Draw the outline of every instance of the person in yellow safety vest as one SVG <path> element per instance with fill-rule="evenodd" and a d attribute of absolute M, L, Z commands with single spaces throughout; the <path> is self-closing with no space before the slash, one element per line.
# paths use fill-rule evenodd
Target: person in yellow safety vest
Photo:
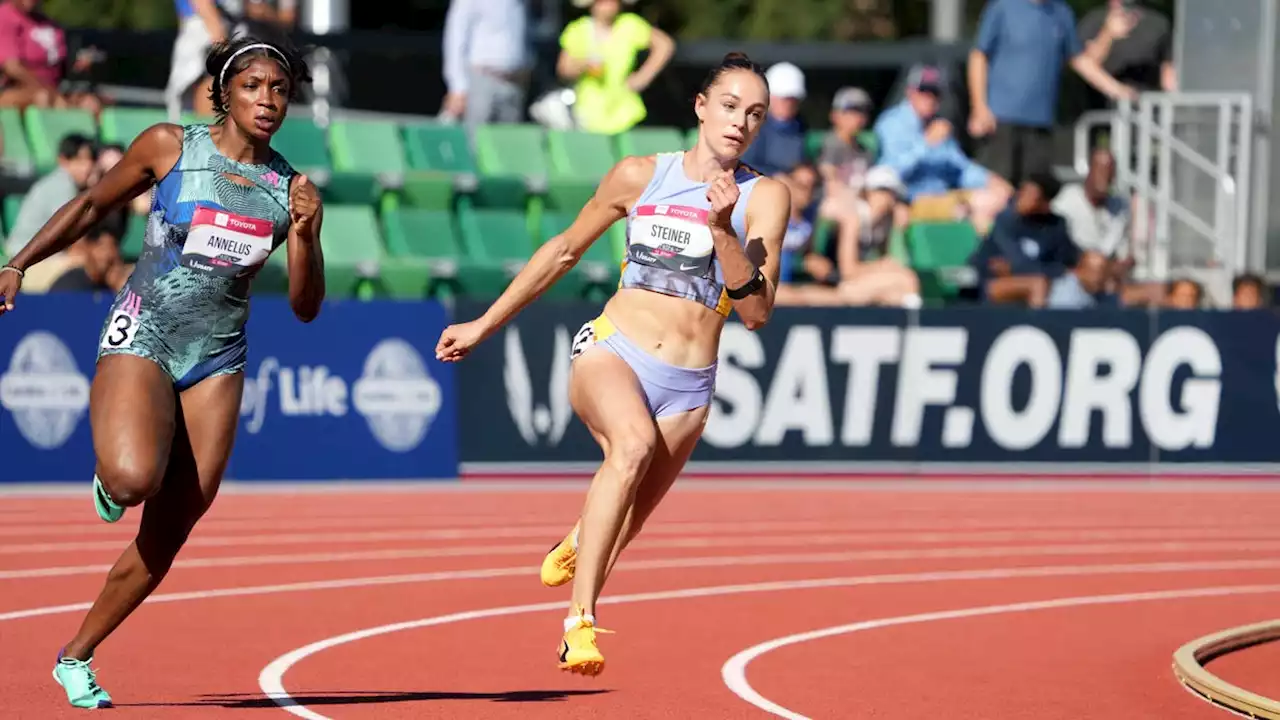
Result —
<path fill-rule="evenodd" d="M 635 13 L 621 12 L 623 4 L 631 6 L 636 0 L 572 0 L 575 7 L 589 10 L 588 14 L 568 24 L 560 36 L 561 51 L 557 63 L 557 72 L 562 79 L 573 83 L 576 95 L 575 115 L 580 127 L 589 132 L 616 134 L 628 130 L 646 117 L 646 109 L 640 94 L 666 65 L 674 54 L 675 42 L 670 36 Z M 637 54 L 647 49 L 650 55 L 641 66 L 633 71 Z"/>

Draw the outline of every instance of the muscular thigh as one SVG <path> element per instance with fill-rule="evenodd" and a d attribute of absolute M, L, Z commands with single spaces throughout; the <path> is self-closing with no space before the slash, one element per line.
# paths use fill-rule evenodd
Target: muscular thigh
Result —
<path fill-rule="evenodd" d="M 569 391 L 571 406 L 608 454 L 611 445 L 622 439 L 651 438 L 655 433 L 653 421 L 639 381 L 634 372 L 622 359 L 600 346 L 596 346 L 574 359 L 570 377 Z"/>
<path fill-rule="evenodd" d="M 104 475 L 126 475 L 132 478 L 151 478 L 158 482 L 165 471 L 175 429 L 175 395 L 171 379 L 156 363 L 140 357 L 125 355 L 111 355 L 100 359 L 91 389 L 90 415 L 95 453 Z"/>

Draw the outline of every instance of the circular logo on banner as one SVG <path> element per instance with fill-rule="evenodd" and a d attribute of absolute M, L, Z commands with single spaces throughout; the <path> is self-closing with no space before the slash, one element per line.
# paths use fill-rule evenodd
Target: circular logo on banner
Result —
<path fill-rule="evenodd" d="M 395 452 L 407 452 L 419 447 L 442 405 L 440 384 L 429 375 L 422 357 L 411 344 L 401 338 L 389 338 L 378 343 L 366 359 L 361 377 L 353 385 L 352 402 L 357 412 L 364 416 L 374 437 L 385 449 Z"/>
<path fill-rule="evenodd" d="M 89 405 L 90 384 L 88 378 L 80 373 L 69 348 L 56 336 L 48 332 L 36 331 L 25 336 L 15 347 L 6 372 L 0 376 L 0 406 L 12 413 L 19 433 L 33 446 L 46 450 L 58 449 L 69 439 Z"/>

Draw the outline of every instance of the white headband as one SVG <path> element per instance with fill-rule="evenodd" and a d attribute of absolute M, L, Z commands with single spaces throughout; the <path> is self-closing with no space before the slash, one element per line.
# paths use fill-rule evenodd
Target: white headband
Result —
<path fill-rule="evenodd" d="M 246 46 L 238 50 L 229 57 L 220 73 L 219 80 L 219 85 L 225 88 L 225 77 L 228 70 L 235 58 L 249 51 L 256 49 L 264 49 L 278 56 L 287 71 L 291 71 L 291 67 L 287 59 L 282 52 L 273 46 L 265 43 L 254 43 Z"/>

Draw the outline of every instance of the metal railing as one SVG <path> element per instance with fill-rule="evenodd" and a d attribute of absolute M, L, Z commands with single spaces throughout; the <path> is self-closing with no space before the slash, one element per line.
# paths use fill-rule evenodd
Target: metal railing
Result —
<path fill-rule="evenodd" d="M 1150 279 L 1169 279 L 1172 271 L 1194 268 L 1194 261 L 1177 261 L 1177 257 L 1194 251 L 1196 242 L 1207 242 L 1213 259 L 1209 264 L 1237 274 L 1249 267 L 1250 160 L 1253 141 L 1253 108 L 1251 96 L 1241 93 L 1142 93 L 1135 102 L 1122 100 L 1115 111 L 1090 111 L 1081 116 L 1075 126 L 1073 169 L 1082 174 L 1088 171 L 1091 134 L 1104 125 L 1110 129 L 1111 149 L 1117 164 L 1117 185 L 1122 192 L 1134 196 L 1133 236 L 1137 242 L 1146 241 L 1149 252 L 1147 269 Z M 1198 191 L 1207 179 L 1213 188 L 1210 199 Z M 1191 234 L 1174 230 L 1174 219 Z"/>

